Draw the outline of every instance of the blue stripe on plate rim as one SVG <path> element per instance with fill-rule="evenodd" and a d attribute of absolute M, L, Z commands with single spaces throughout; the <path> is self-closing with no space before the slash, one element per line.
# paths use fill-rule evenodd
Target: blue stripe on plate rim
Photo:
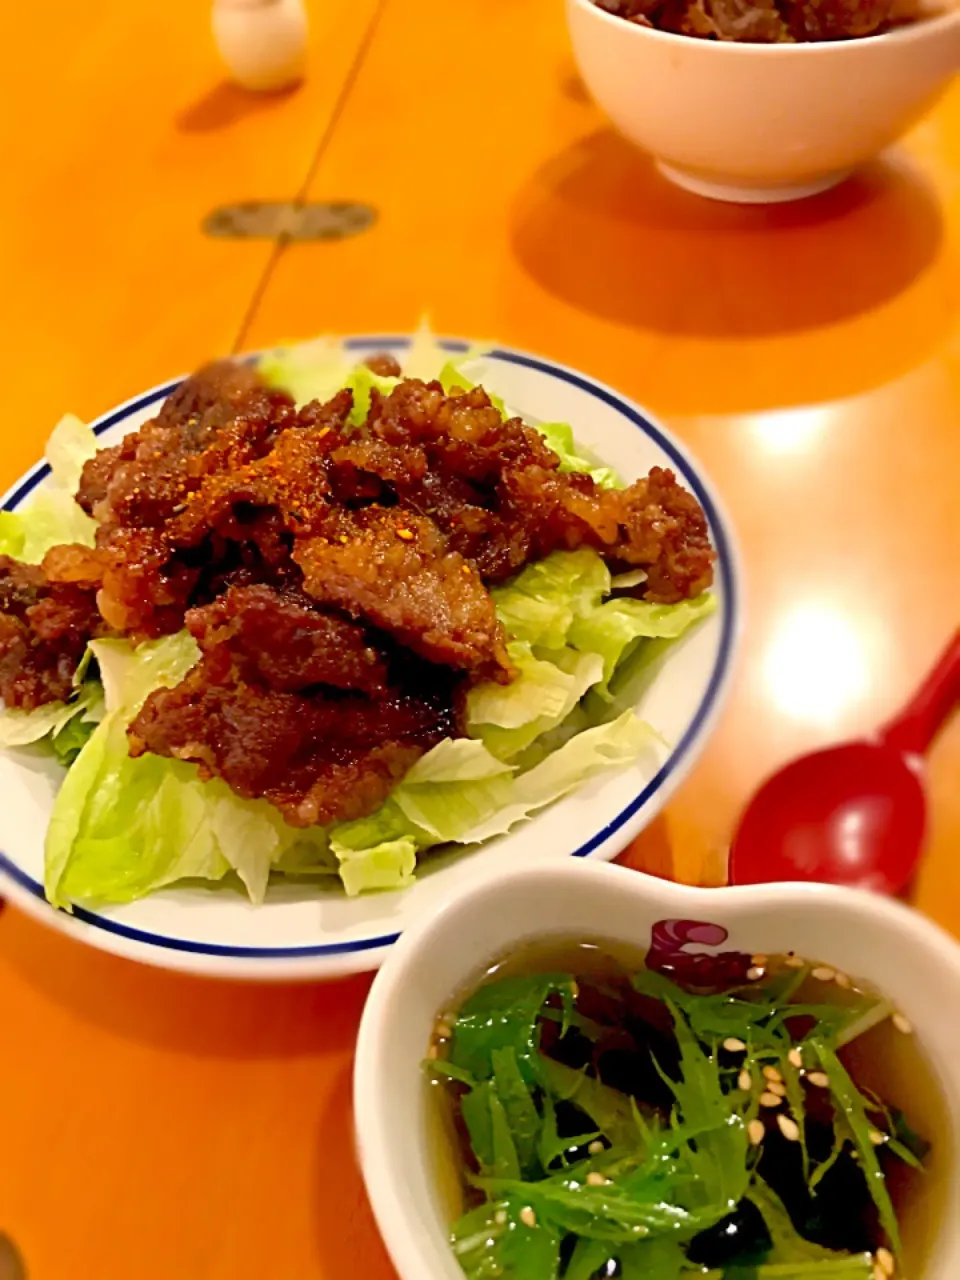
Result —
<path fill-rule="evenodd" d="M 648 418 L 609 388 L 548 360 L 505 348 L 492 348 L 487 354 L 492 358 L 554 376 L 614 408 L 654 441 L 666 453 L 696 495 L 707 516 L 718 555 L 718 565 L 724 599 L 722 631 L 716 663 L 701 704 L 682 739 L 655 776 L 621 812 L 570 856 L 587 857 L 618 831 L 664 784 L 691 746 L 714 707 L 730 665 L 738 606 L 732 549 L 715 503 L 678 449 Z M 389 946 L 399 940 L 399 932 L 347 942 L 282 948 L 231 946 L 176 938 L 137 929 L 77 906 L 70 914 L 79 921 L 138 943 L 197 954 L 231 958 L 290 959 L 356 953 Z M 169 395 L 183 381 L 177 378 L 133 399 L 97 421 L 92 427 L 98 435 Z M 13 511 L 50 472 L 49 465 L 42 461 L 4 499 L 1 509 Z M 403 349 L 410 345 L 410 337 L 386 336 L 359 336 L 343 340 L 346 350 Z M 0 870 L 37 898 L 45 901 L 44 888 L 0 851 Z M 443 339 L 439 345 L 452 352 L 465 352 L 471 345 L 459 339 Z M 246 359 L 258 359 L 257 352 Z"/>

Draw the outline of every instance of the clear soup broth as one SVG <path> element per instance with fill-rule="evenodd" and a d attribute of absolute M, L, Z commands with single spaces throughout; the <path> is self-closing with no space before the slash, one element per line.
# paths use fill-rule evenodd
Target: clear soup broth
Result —
<path fill-rule="evenodd" d="M 827 966 L 791 955 L 749 957 L 746 972 L 725 956 L 705 958 L 695 974 L 647 967 L 645 953 L 608 945 L 561 942 L 530 946 L 492 966 L 467 996 L 439 1015 L 426 1066 L 438 1181 L 448 1207 L 453 1247 L 468 1277 L 526 1280 L 592 1280 L 596 1277 L 764 1280 L 768 1277 L 881 1280 L 894 1274 L 919 1280 L 945 1204 L 948 1128 L 941 1089 L 910 1027 L 879 993 Z"/>

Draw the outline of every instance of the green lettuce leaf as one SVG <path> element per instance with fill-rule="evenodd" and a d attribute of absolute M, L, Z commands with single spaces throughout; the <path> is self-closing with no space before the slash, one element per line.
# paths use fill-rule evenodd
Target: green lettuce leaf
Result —
<path fill-rule="evenodd" d="M 188 879 L 217 880 L 234 871 L 254 902 L 263 898 L 272 867 L 298 847 L 314 845 L 314 862 L 319 861 L 327 842 L 324 831 L 305 833 L 287 825 L 269 802 L 240 800 L 221 780 L 200 781 L 194 766 L 148 754 L 133 760 L 128 753 L 127 727 L 152 690 L 177 684 L 197 660 L 197 645 L 186 632 L 133 648 L 124 641 L 99 641 L 91 645 L 103 678 L 107 715 L 82 747 L 55 800 L 45 846 L 45 889 L 50 902 L 64 907 L 75 901 L 128 902 L 173 882 Z"/>
<path fill-rule="evenodd" d="M 599 725 L 580 733 L 529 771 L 515 778 L 509 795 L 502 804 L 492 809 L 487 817 L 465 832 L 460 838 L 465 843 L 479 843 L 506 832 L 541 809 L 575 789 L 592 776 L 632 763 L 655 742 L 656 734 L 631 710 L 610 723 Z"/>
<path fill-rule="evenodd" d="M 572 426 L 562 423 L 537 424 L 537 429 L 560 459 L 560 471 L 564 473 L 587 473 L 598 486 L 605 488 L 622 488 L 622 482 L 614 469 L 586 456 L 586 451 L 581 450 L 574 439 Z"/>
<path fill-rule="evenodd" d="M 72 495 L 78 490 L 84 466 L 98 450 L 98 442 L 93 430 L 74 415 L 67 414 L 63 417 L 54 429 L 46 446 L 45 455 L 57 487 Z"/>
<path fill-rule="evenodd" d="M 568 632 L 568 642 L 583 653 L 598 654 L 603 658 L 603 679 L 606 686 L 618 667 L 638 641 L 651 638 L 675 640 L 693 625 L 713 612 L 716 606 L 716 598 L 709 592 L 692 599 L 673 604 L 662 604 L 632 599 L 614 599 L 601 603 L 575 617 Z"/>
<path fill-rule="evenodd" d="M 92 721 L 103 717 L 99 714 L 102 701 L 102 692 L 97 682 L 88 682 L 71 701 L 49 703 L 29 712 L 16 709 L 5 709 L 0 714 L 0 748 L 10 748 L 30 745 L 48 737 L 55 740 L 66 733 L 74 721 Z"/>
<path fill-rule="evenodd" d="M 494 756 L 507 761 L 521 753 L 541 735 L 562 724 L 591 687 L 603 679 L 603 659 L 597 654 L 583 653 L 567 648 L 551 654 L 551 659 L 536 657 L 530 645 L 516 641 L 507 647 L 519 675 L 513 683 L 506 685 L 489 682 L 476 686 L 467 697 L 467 730 L 480 739 Z"/>
<path fill-rule="evenodd" d="M 0 511 L 0 555 L 5 555 L 17 559 L 21 558 L 26 536 L 21 516 L 14 512 L 8 511 Z"/>
<path fill-rule="evenodd" d="M 386 377 L 375 374 L 365 365 L 358 365 L 347 378 L 344 385 L 353 392 L 353 406 L 347 422 L 357 427 L 365 422 L 370 411 L 372 392 L 376 390 L 386 397 L 400 381 L 395 377 Z"/>
<path fill-rule="evenodd" d="M 529 566 L 507 584 L 492 591 L 498 617 L 512 640 L 549 650 L 559 650 L 565 646 L 575 618 L 589 615 L 610 591 L 611 581 L 610 573 L 600 556 L 590 549 L 571 552 L 557 552 Z"/>
<path fill-rule="evenodd" d="M 396 384 L 397 379 L 379 377 L 358 361 L 356 353 L 349 350 L 336 338 L 320 337 L 306 342 L 273 350 L 260 357 L 257 370 L 269 384 L 287 390 L 300 406 L 313 400 L 326 401 L 347 385 L 354 393 L 354 408 L 350 421 L 355 423 L 364 421 L 369 406 L 370 390 L 375 387 L 387 394 Z M 424 321 L 414 335 L 409 348 L 396 353 L 406 376 L 430 381 L 439 377 L 449 392 L 448 379 L 453 379 L 465 390 L 474 385 L 457 371 L 461 364 L 479 357 L 484 349 L 477 347 L 454 357 L 438 342 Z"/>
<path fill-rule="evenodd" d="M 17 512 L 0 512 L 0 554 L 10 555 L 27 563 L 39 563 L 50 548 L 63 543 L 78 543 L 93 547 L 96 524 L 77 504 L 74 497 L 84 463 L 97 452 L 97 440 L 92 430 L 71 414 L 59 421 L 48 442 L 46 456 L 53 473 L 48 485 L 38 490 Z"/>
<path fill-rule="evenodd" d="M 314 400 L 327 401 L 341 389 L 354 363 L 348 356 L 340 342 L 331 337 L 320 337 L 294 346 L 278 348 L 261 356 L 257 367 L 260 374 L 269 385 L 286 390 L 300 406 Z"/>

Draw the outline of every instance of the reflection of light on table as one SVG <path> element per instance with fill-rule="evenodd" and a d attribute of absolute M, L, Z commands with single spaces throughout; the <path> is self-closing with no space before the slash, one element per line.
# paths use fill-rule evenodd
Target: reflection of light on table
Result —
<path fill-rule="evenodd" d="M 810 450 L 836 413 L 835 409 L 819 407 L 795 409 L 752 416 L 747 419 L 746 426 L 749 433 L 760 447 L 769 454 L 794 454 Z"/>
<path fill-rule="evenodd" d="M 806 604 L 784 617 L 773 637 L 764 659 L 764 683 L 776 709 L 794 719 L 830 725 L 862 697 L 868 687 L 869 677 L 868 643 L 863 627 L 847 613 L 823 604 Z"/>

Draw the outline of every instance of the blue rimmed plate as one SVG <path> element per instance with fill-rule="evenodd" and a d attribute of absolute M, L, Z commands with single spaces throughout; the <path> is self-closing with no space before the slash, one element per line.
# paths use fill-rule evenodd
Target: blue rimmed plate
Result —
<path fill-rule="evenodd" d="M 593 780 L 506 836 L 469 850 L 431 860 L 410 890 L 347 900 L 339 890 L 283 884 L 271 886 L 265 903 L 255 907 L 233 892 L 192 886 L 165 890 L 132 904 L 70 914 L 52 909 L 43 898 L 43 841 L 60 773 L 56 765 L 13 753 L 0 757 L 0 866 L 4 893 L 30 914 L 100 948 L 147 963 L 213 976 L 266 980 L 335 976 L 377 967 L 403 928 L 422 912 L 430 912 L 469 880 L 537 859 L 570 856 L 614 857 L 656 814 L 691 767 L 704 744 L 722 700 L 734 653 L 738 615 L 737 568 L 728 527 L 703 472 L 678 443 L 635 405 L 608 388 L 568 368 L 511 349 L 497 349 L 484 355 L 482 381 L 514 410 L 533 421 L 572 423 L 577 440 L 629 479 L 656 465 L 670 466 L 704 506 L 717 552 L 717 612 L 671 649 L 638 703 L 638 711 L 670 743 L 623 772 Z M 107 445 L 149 420 L 179 379 L 143 394 L 100 419 L 94 428 Z M 353 358 L 388 349 L 402 360 L 409 338 L 359 337 L 343 340 Z M 41 463 L 15 486 L 2 505 L 13 510 L 48 479 L 48 467 Z M 442 345 L 462 353 L 468 344 L 452 340 Z"/>

